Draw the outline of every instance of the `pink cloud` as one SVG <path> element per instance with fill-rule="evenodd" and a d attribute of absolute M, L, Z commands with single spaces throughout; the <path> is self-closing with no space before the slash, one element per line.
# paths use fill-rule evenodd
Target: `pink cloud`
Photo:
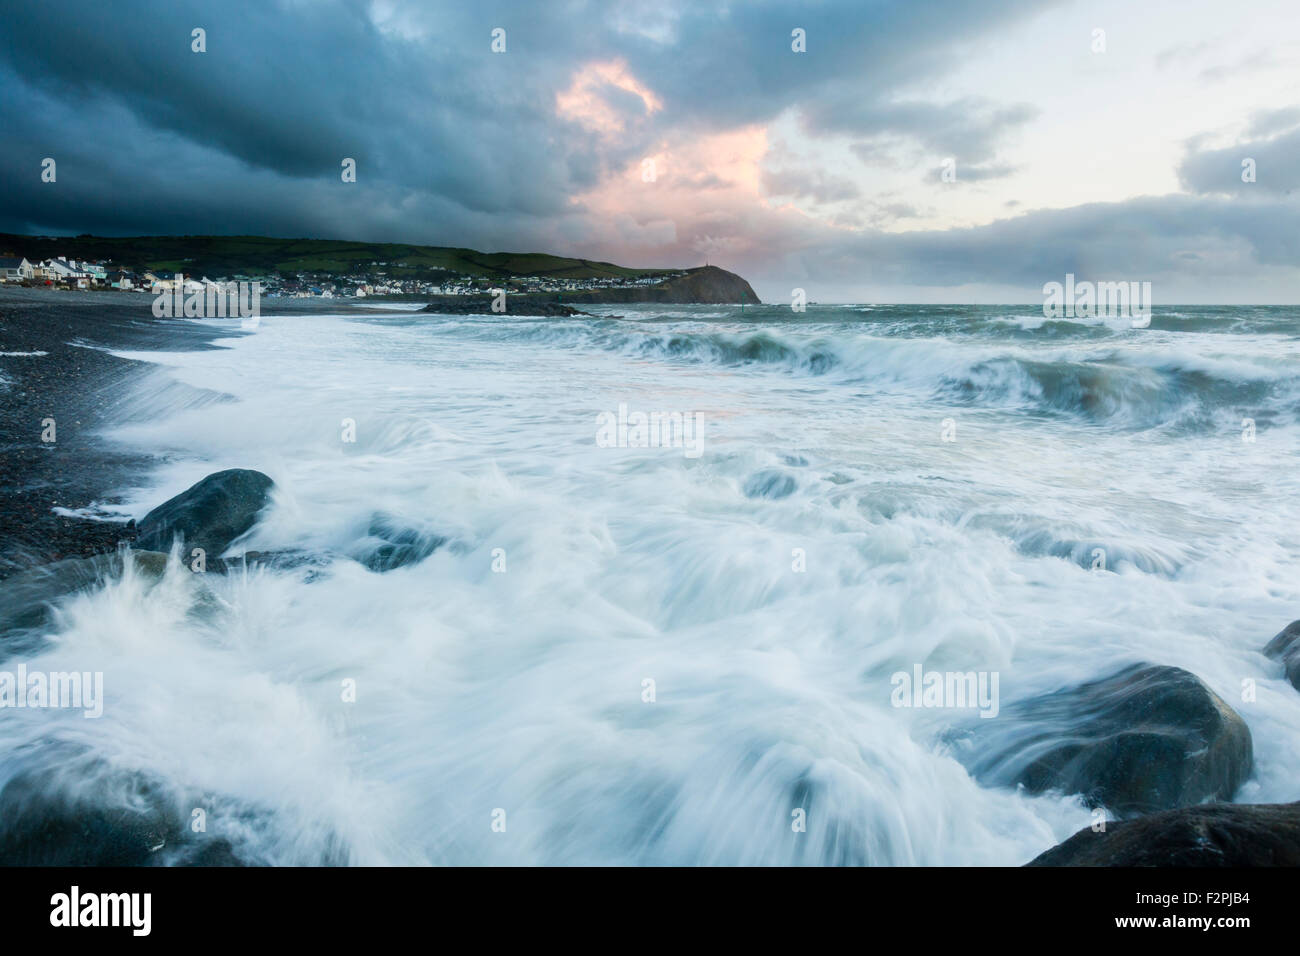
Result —
<path fill-rule="evenodd" d="M 607 136 L 623 131 L 627 124 L 626 118 L 608 97 L 609 90 L 616 89 L 640 98 L 646 115 L 650 115 L 662 109 L 662 102 L 652 90 L 634 77 L 622 60 L 591 62 L 575 72 L 569 87 L 556 95 L 556 113 L 560 118 L 576 122 L 590 130 Z"/>

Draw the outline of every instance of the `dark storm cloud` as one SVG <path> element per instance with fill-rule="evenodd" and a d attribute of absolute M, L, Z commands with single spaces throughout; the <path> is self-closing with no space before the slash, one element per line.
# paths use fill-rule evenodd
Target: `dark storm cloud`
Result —
<path fill-rule="evenodd" d="M 805 9 L 780 3 L 652 5 L 500 3 L 394 6 L 389 15 L 375 16 L 372 4 L 334 0 L 313 3 L 261 2 L 114 4 L 29 2 L 8 8 L 0 53 L 7 197 L 0 206 L 0 229 L 172 231 L 181 219 L 204 231 L 276 228 L 298 234 L 371 225 L 431 241 L 464 242 L 459 229 L 509 245 L 536 218 L 571 213 L 570 198 L 634 159 L 670 129 L 707 131 L 770 119 L 793 105 L 811 110 L 819 130 L 837 129 L 837 120 L 816 107 L 836 90 L 854 90 L 853 129 L 870 135 L 873 121 L 933 144 L 967 136 L 979 160 L 1007 119 L 961 121 L 962 107 L 930 114 L 922 108 L 883 105 L 891 93 L 936 67 L 956 36 L 969 37 L 1051 4 L 1046 0 L 1016 0 L 993 11 L 977 0 L 941 0 L 932 4 L 840 2 Z M 606 88 L 604 97 L 635 120 L 618 137 L 602 140 L 555 115 L 555 99 L 584 61 L 620 59 L 660 97 L 664 107 L 652 118 L 634 93 Z M 60 161 L 59 189 L 40 189 L 39 164 L 46 155 Z M 343 157 L 357 159 L 359 180 L 350 195 L 336 187 Z M 809 53 L 791 55 L 791 30 L 805 29 Z M 507 29 L 507 53 L 490 53 L 491 30 Z M 205 29 L 207 53 L 191 52 L 191 30 Z"/>

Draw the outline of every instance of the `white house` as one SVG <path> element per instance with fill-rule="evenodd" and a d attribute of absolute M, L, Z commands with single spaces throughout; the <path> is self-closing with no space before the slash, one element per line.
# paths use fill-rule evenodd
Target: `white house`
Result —
<path fill-rule="evenodd" d="M 22 281 L 33 278 L 34 272 L 34 267 L 26 258 L 22 257 L 13 258 L 5 257 L 0 259 L 0 280 L 7 281 Z"/>
<path fill-rule="evenodd" d="M 193 279 L 183 277 L 179 280 L 182 293 L 187 296 L 197 293 L 204 294 L 207 287 L 204 283 Z M 149 288 L 153 293 L 174 292 L 177 287 L 177 279 L 155 279 Z M 146 276 L 153 274 L 149 272 Z"/>
<path fill-rule="evenodd" d="M 70 261 L 59 258 L 53 258 L 42 264 L 49 276 L 57 280 L 72 280 L 80 278 L 88 278 L 87 273 L 76 265 L 75 260 Z"/>

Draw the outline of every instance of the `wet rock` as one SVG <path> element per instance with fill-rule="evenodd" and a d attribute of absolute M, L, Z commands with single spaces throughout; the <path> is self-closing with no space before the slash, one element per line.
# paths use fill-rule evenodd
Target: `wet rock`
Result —
<path fill-rule="evenodd" d="M 983 785 L 1022 786 L 1032 794 L 1054 791 L 1081 795 L 1090 806 L 1102 806 L 1121 817 L 1230 798 L 1252 770 L 1253 752 L 1251 733 L 1242 718 L 1196 676 L 1178 667 L 1136 664 L 1098 681 L 1006 706 L 1000 718 L 967 731 L 956 752 Z"/>
<path fill-rule="evenodd" d="M 390 514 L 377 512 L 372 518 L 367 533 L 367 538 L 354 553 L 354 557 L 371 570 L 381 573 L 419 562 L 430 555 L 449 540 L 427 529 L 415 527 Z"/>
<path fill-rule="evenodd" d="M 25 771 L 13 776 L 0 790 L 0 863 L 12 866 L 136 866 L 150 863 L 151 857 L 177 838 L 179 826 L 163 809 L 158 791 L 144 779 L 128 775 L 113 783 L 112 806 L 80 800 L 63 793 L 50 792 L 46 772 Z"/>
<path fill-rule="evenodd" d="M 1300 619 L 1289 625 L 1266 645 L 1264 649 L 1265 655 L 1283 662 L 1287 678 L 1295 688 L 1300 689 Z"/>
<path fill-rule="evenodd" d="M 237 539 L 252 527 L 260 511 L 267 505 L 274 483 L 266 474 L 246 469 L 229 469 L 208 476 L 187 490 L 149 512 L 139 523 L 136 545 L 142 549 L 166 552 L 170 550 L 174 536 L 180 536 L 184 542 L 183 556 L 190 555 L 192 548 L 202 548 L 209 558 L 219 557 Z"/>
<path fill-rule="evenodd" d="M 1087 828 L 1032 860 L 1027 866 L 1227 867 L 1300 866 L 1300 803 L 1249 805 L 1207 805 L 1170 810 L 1130 820 L 1108 823 L 1104 833 Z"/>
<path fill-rule="evenodd" d="M 752 498 L 782 499 L 792 494 L 796 488 L 796 482 L 794 477 L 778 470 L 765 470 L 756 473 L 749 478 L 744 485 L 743 492 L 747 497 Z"/>
<path fill-rule="evenodd" d="M 53 746 L 77 766 L 77 775 L 98 781 L 94 786 L 60 787 L 60 771 L 47 765 L 20 770 L 0 788 L 0 866 L 152 866 L 157 865 L 244 866 L 228 839 L 192 831 L 168 788 L 159 780 L 141 772 L 123 771 L 105 775 L 104 762 L 67 753 L 67 747 Z"/>
<path fill-rule="evenodd" d="M 123 551 L 86 558 L 71 558 L 36 567 L 12 576 L 0 583 L 0 645 L 4 656 L 32 649 L 41 643 L 43 634 L 53 623 L 53 605 L 75 592 L 97 588 L 107 581 L 121 576 L 124 564 Z M 151 579 L 161 578 L 169 556 L 159 552 L 129 551 L 135 572 Z"/>

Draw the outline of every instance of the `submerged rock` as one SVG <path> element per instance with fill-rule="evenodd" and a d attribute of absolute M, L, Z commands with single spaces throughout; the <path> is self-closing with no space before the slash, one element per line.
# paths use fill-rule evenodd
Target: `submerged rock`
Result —
<path fill-rule="evenodd" d="M 39 646 L 43 634 L 53 624 L 53 607 L 56 602 L 78 591 L 99 587 L 104 581 L 120 577 L 124 567 L 123 551 L 84 558 L 69 558 L 27 570 L 0 582 L 0 638 L 5 656 Z M 151 579 L 162 578 L 169 555 L 160 552 L 129 551 L 135 573 Z"/>
<path fill-rule="evenodd" d="M 751 476 L 744 485 L 743 492 L 747 498 L 756 498 L 780 499 L 790 496 L 795 490 L 797 485 L 794 477 L 778 470 L 772 469 L 758 472 Z"/>
<path fill-rule="evenodd" d="M 1264 648 L 1265 655 L 1283 662 L 1287 678 L 1295 688 L 1300 689 L 1300 620 L 1293 622 L 1271 640 Z"/>
<path fill-rule="evenodd" d="M 1300 866 L 1300 803 L 1251 805 L 1208 805 L 1169 810 L 1132 820 L 1107 823 L 1106 831 L 1096 832 L 1088 827 L 1032 860 L 1027 866 L 1108 866 L 1217 867 Z"/>
<path fill-rule="evenodd" d="M 184 542 L 183 558 L 188 556 L 193 548 L 202 548 L 209 558 L 219 557 L 238 538 L 252 527 L 260 511 L 267 505 L 274 483 L 268 476 L 256 471 L 244 469 L 229 469 L 208 476 L 187 490 L 149 512 L 139 523 L 136 545 L 142 549 L 169 552 L 174 537 L 179 536 Z"/>
<path fill-rule="evenodd" d="M 372 517 L 367 534 L 367 538 L 363 545 L 354 551 L 354 557 L 371 570 L 381 573 L 421 561 L 447 542 L 447 538 L 426 529 L 415 527 L 388 513 L 377 513 Z"/>
<path fill-rule="evenodd" d="M 163 782 L 143 772 L 123 771 L 105 773 L 103 762 L 76 758 L 64 749 L 62 756 L 77 765 L 77 773 L 96 781 L 71 788 L 62 787 L 59 772 L 45 766 L 21 769 L 0 787 L 0 866 L 143 866 L 166 865 L 237 866 L 245 865 L 224 837 L 191 831 L 183 810 Z"/>
<path fill-rule="evenodd" d="M 1052 791 L 1081 795 L 1090 806 L 1104 806 L 1118 816 L 1128 816 L 1230 798 L 1253 769 L 1252 734 L 1241 717 L 1196 676 L 1178 667 L 1136 664 L 1104 679 L 1003 707 L 1001 718 L 971 730 L 959 755 L 982 784 L 1021 787 L 1034 794 Z"/>

